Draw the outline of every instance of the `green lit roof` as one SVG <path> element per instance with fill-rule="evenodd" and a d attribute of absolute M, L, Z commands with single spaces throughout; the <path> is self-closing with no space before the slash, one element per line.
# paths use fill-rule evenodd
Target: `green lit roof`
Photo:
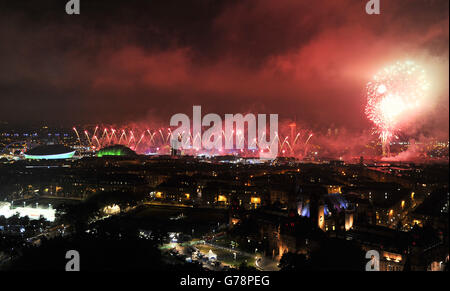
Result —
<path fill-rule="evenodd" d="M 112 146 L 106 147 L 97 152 L 97 157 L 114 156 L 136 156 L 136 153 L 129 148 L 121 145 L 116 145 Z"/>

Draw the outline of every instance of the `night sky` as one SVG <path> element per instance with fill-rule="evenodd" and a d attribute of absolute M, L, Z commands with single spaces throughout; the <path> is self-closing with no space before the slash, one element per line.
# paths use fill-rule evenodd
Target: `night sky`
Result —
<path fill-rule="evenodd" d="M 0 0 L 0 120 L 15 124 L 60 124 L 69 126 L 82 123 L 114 123 L 143 122 L 168 124 L 171 115 L 181 112 L 192 115 L 192 105 L 201 105 L 204 112 L 224 113 L 278 113 L 281 119 L 295 119 L 312 127 L 342 127 L 359 130 L 371 127 L 364 114 L 365 102 L 364 87 L 374 73 L 383 67 L 398 60 L 413 59 L 426 67 L 433 85 L 433 97 L 430 101 L 430 111 L 422 121 L 424 126 L 448 134 L 449 0 L 381 0 L 381 15 L 367 15 L 364 8 L 367 0 L 328 0 L 307 1 L 295 0 L 157 1 L 105 1 L 81 0 L 81 15 L 65 15 L 65 0 L 15 1 Z"/>

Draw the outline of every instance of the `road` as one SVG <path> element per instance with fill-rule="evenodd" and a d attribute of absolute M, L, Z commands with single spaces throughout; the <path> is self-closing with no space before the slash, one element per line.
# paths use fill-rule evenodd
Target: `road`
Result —
<path fill-rule="evenodd" d="M 262 271 L 277 271 L 279 270 L 278 266 L 278 262 L 270 258 L 264 256 L 252 254 L 238 250 L 239 249 L 233 249 L 225 247 L 209 242 L 205 242 L 206 245 L 209 245 L 215 248 L 218 248 L 227 251 L 231 253 L 236 253 L 249 258 L 250 259 L 255 259 L 255 257 L 261 258 L 255 264 L 256 268 Z"/>

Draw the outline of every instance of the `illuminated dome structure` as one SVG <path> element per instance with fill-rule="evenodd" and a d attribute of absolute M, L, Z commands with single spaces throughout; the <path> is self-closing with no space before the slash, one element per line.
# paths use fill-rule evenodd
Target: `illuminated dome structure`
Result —
<path fill-rule="evenodd" d="M 29 150 L 24 154 L 27 159 L 43 160 L 68 159 L 74 157 L 75 151 L 70 148 L 63 145 L 40 145 L 42 146 L 37 146 Z"/>
<path fill-rule="evenodd" d="M 106 147 L 97 152 L 97 157 L 106 157 L 110 156 L 123 157 L 134 157 L 138 155 L 134 152 L 134 151 L 127 147 L 122 145 L 114 145 L 112 146 Z"/>

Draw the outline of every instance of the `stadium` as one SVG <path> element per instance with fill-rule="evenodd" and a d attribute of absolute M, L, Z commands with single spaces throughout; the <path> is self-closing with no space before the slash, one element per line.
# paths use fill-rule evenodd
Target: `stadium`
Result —
<path fill-rule="evenodd" d="M 73 157 L 76 152 L 70 148 L 63 145 L 42 145 L 33 148 L 29 150 L 24 154 L 26 159 L 43 160 L 69 159 Z"/>
<path fill-rule="evenodd" d="M 109 146 L 104 148 L 97 152 L 97 157 L 115 156 L 116 157 L 134 157 L 138 155 L 134 152 L 134 151 L 127 147 L 122 145 L 112 145 L 114 146 Z"/>

